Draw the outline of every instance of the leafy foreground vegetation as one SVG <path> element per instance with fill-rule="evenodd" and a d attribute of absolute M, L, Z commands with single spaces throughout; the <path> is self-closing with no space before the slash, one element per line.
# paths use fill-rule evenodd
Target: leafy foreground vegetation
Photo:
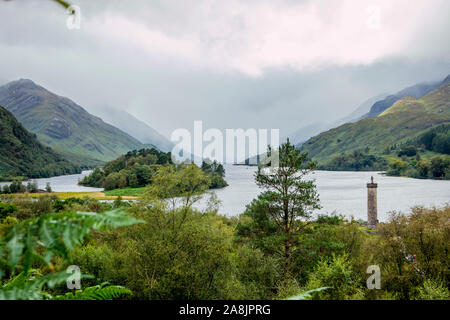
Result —
<path fill-rule="evenodd" d="M 208 187 L 208 176 L 197 166 L 188 166 L 177 171 L 171 166 L 162 166 L 157 169 L 152 182 L 136 203 L 131 204 L 118 200 L 109 204 L 87 199 L 61 199 L 47 196 L 34 200 L 4 195 L 0 225 L 2 274 L 0 292 L 3 298 L 45 299 L 54 298 L 103 298 L 94 294 L 108 283 L 116 285 L 124 294 L 109 296 L 127 299 L 380 299 L 449 299 L 450 278 L 448 253 L 450 249 L 450 207 L 428 209 L 417 207 L 410 214 L 393 213 L 387 223 L 380 223 L 375 233 L 368 233 L 361 223 L 335 215 L 312 218 L 311 211 L 320 204 L 314 181 L 305 180 L 304 174 L 314 169 L 314 164 L 306 162 L 306 156 L 287 143 L 280 148 L 280 170 L 259 169 L 255 179 L 265 189 L 240 217 L 227 217 L 217 214 L 217 200 L 212 196 L 206 209 L 201 212 L 193 207 Z M 82 292 L 69 292 L 60 282 L 64 281 L 63 273 L 70 264 L 79 266 L 83 274 L 92 275 L 82 279 Z M 371 265 L 378 265 L 381 270 L 381 289 L 368 290 L 366 269 Z M 24 275 L 21 281 L 15 281 L 20 274 Z"/>
<path fill-rule="evenodd" d="M 16 177 L 43 178 L 59 175 L 81 173 L 81 168 L 71 163 L 50 148 L 43 145 L 38 141 L 36 135 L 28 132 L 16 119 L 11 113 L 4 108 L 0 106 L 0 181 L 11 180 Z"/>
<path fill-rule="evenodd" d="M 138 195 L 140 191 L 130 189 L 144 187 L 151 183 L 152 178 L 161 166 L 172 166 L 177 172 L 187 165 L 185 164 L 176 165 L 171 161 L 171 153 L 165 153 L 153 148 L 154 149 L 144 149 L 131 151 L 115 160 L 109 162 L 101 169 L 95 169 L 93 173 L 83 179 L 80 184 L 93 187 L 103 188 L 107 191 L 117 189 L 126 189 L 115 191 L 109 195 Z M 228 184 L 224 181 L 225 171 L 222 165 L 215 161 L 209 164 L 203 161 L 202 170 L 209 176 L 211 189 L 224 187 Z"/>
<path fill-rule="evenodd" d="M 80 245 L 92 229 L 102 230 L 109 227 L 114 228 L 135 224 L 139 221 L 118 211 L 110 211 L 102 214 L 88 213 L 64 213 L 44 214 L 40 216 L 24 220 L 19 222 L 16 218 L 7 217 L 2 229 L 0 247 L 0 263 L 2 267 L 0 274 L 0 299 L 68 299 L 75 297 L 89 299 L 93 297 L 102 298 L 113 298 L 130 292 L 119 287 L 111 286 L 90 287 L 71 295 L 62 296 L 43 291 L 44 287 L 52 288 L 66 281 L 68 274 L 64 271 L 56 271 L 52 262 L 58 258 L 68 259 L 69 253 L 76 245 Z M 41 269 L 36 269 L 34 265 L 40 265 Z"/>

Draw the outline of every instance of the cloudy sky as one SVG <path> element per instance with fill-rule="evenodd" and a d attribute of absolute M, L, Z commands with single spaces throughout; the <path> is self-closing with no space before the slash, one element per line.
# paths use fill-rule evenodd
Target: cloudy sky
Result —
<path fill-rule="evenodd" d="M 28 78 L 56 93 L 70 98 L 94 114 L 97 107 L 109 106 L 126 110 L 167 136 L 176 128 L 192 128 L 194 120 L 203 120 L 205 128 L 280 128 L 282 136 L 310 123 L 331 121 L 344 117 L 365 100 L 384 92 L 394 92 L 416 83 L 441 79 L 450 73 L 450 1 L 446 0 L 310 0 L 149 0 L 72 0 L 81 10 L 81 29 L 68 29 L 66 11 L 51 0 L 0 0 L 0 84 L 20 78 Z"/>

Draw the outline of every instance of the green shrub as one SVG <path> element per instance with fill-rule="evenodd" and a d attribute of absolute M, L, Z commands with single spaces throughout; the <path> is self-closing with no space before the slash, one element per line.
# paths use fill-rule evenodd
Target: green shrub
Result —
<path fill-rule="evenodd" d="M 330 287 L 330 289 L 314 293 L 314 298 L 337 300 L 351 299 L 353 295 L 357 294 L 360 289 L 359 279 L 357 279 L 355 272 L 354 272 L 350 261 L 348 255 L 344 254 L 337 256 L 333 255 L 331 259 L 323 259 L 319 261 L 305 288 L 303 289 L 310 290 L 323 287 Z"/>
<path fill-rule="evenodd" d="M 450 299 L 450 295 L 449 290 L 448 288 L 444 286 L 442 282 L 433 281 L 433 280 L 429 279 L 425 280 L 422 286 L 418 288 L 418 294 L 417 299 L 422 300 L 446 300 Z"/>
<path fill-rule="evenodd" d="M 5 218 L 10 215 L 14 212 L 18 210 L 17 206 L 16 206 L 12 204 L 7 204 L 0 202 L 0 220 Z"/>

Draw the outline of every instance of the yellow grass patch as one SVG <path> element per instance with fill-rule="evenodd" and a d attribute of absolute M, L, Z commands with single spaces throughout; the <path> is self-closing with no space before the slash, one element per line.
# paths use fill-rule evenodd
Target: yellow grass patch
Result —
<path fill-rule="evenodd" d="M 28 193 L 12 194 L 9 196 L 18 197 L 23 197 L 23 196 L 27 197 L 36 198 L 47 195 L 56 196 L 61 199 L 76 198 L 83 198 L 87 197 L 91 199 L 100 200 L 115 200 L 118 196 L 107 196 L 102 192 L 53 192 L 51 193 Z M 135 196 L 122 196 L 122 200 L 135 200 L 138 198 Z"/>

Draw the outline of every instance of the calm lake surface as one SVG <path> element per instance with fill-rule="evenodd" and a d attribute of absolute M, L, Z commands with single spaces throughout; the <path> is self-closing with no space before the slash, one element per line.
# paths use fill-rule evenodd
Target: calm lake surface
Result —
<path fill-rule="evenodd" d="M 388 177 L 377 172 L 318 171 L 310 175 L 310 179 L 315 179 L 321 201 L 322 209 L 315 214 L 335 213 L 349 217 L 353 216 L 357 219 L 367 219 L 367 192 L 366 183 L 370 182 L 370 177 L 374 175 L 374 180 L 378 185 L 378 217 L 379 221 L 385 221 L 392 210 L 408 212 L 410 207 L 417 205 L 429 206 L 442 206 L 446 203 L 450 203 L 450 181 L 426 180 L 398 177 Z M 230 186 L 215 191 L 218 197 L 222 202 L 219 212 L 225 215 L 236 215 L 241 213 L 245 210 L 245 206 L 261 192 L 254 182 L 254 174 L 257 167 L 239 166 L 232 166 L 226 165 L 226 180 Z"/>
<path fill-rule="evenodd" d="M 442 206 L 446 203 L 450 203 L 450 181 L 426 180 L 398 177 L 388 177 L 377 172 L 317 171 L 308 178 L 315 179 L 321 201 L 322 209 L 315 214 L 324 213 L 330 214 L 334 212 L 349 217 L 360 218 L 366 220 L 367 210 L 367 196 L 366 183 L 370 181 L 370 177 L 374 176 L 375 181 L 378 185 L 378 217 L 380 221 L 385 221 L 392 210 L 408 212 L 410 207 L 417 205 L 429 206 Z M 229 185 L 228 187 L 214 191 L 221 202 L 219 213 L 229 216 L 241 214 L 248 203 L 257 196 L 260 191 L 253 180 L 256 167 L 226 165 L 226 179 Z M 54 191 L 61 192 L 101 191 L 103 189 L 79 186 L 78 181 L 91 172 L 85 171 L 77 175 L 71 175 L 42 179 L 36 179 L 39 188 L 44 189 L 48 181 Z M 205 207 L 206 200 L 198 204 L 199 208 Z"/>
<path fill-rule="evenodd" d="M 90 174 L 93 170 L 82 171 L 81 174 L 68 175 L 60 176 L 49 178 L 45 178 L 30 180 L 31 181 L 37 181 L 39 189 L 45 189 L 47 182 L 49 182 L 53 192 L 87 192 L 102 191 L 102 188 L 96 188 L 86 187 L 78 185 L 78 181 L 82 179 L 86 176 Z M 10 183 L 6 182 L 1 182 L 0 186 Z M 22 183 L 26 186 L 27 181 Z"/>

